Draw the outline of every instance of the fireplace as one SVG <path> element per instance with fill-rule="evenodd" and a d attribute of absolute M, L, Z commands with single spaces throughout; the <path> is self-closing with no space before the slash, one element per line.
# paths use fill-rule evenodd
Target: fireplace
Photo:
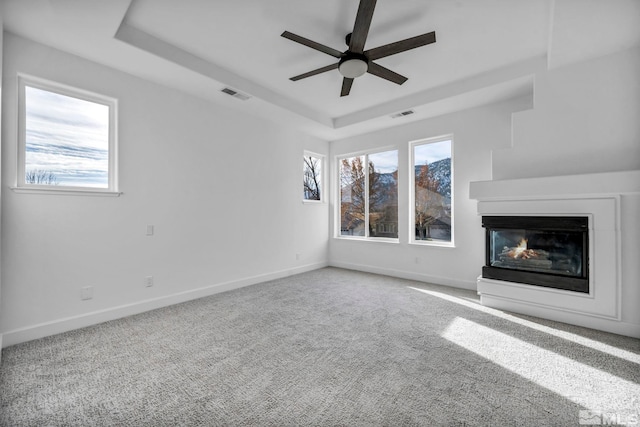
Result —
<path fill-rule="evenodd" d="M 588 217 L 569 216 L 482 216 L 482 222 L 486 232 L 486 261 L 482 271 L 482 278 L 493 279 L 584 293 L 589 293 L 589 280 Z"/>
<path fill-rule="evenodd" d="M 486 260 L 480 262 L 484 265 L 476 282 L 481 303 L 488 307 L 611 332 L 640 338 L 640 312 L 637 307 L 640 294 L 640 265 L 637 261 L 638 242 L 640 238 L 640 170 L 633 171 L 471 182 L 469 196 L 477 202 L 477 212 L 485 222 L 486 248 L 477 247 L 481 260 L 484 248 Z M 491 265 L 493 261 L 499 261 L 504 248 L 517 248 L 522 237 L 509 237 L 509 232 L 519 231 L 527 241 L 527 249 L 541 249 L 548 252 L 552 262 L 550 271 L 540 271 L 531 264 L 525 271 L 518 271 L 519 265 Z M 560 268 L 553 264 L 556 254 L 562 251 L 571 261 L 562 261 L 580 267 L 572 269 Z M 546 235 L 554 239 L 569 242 L 561 251 L 538 237 Z M 525 273 L 524 277 L 512 277 L 512 273 Z M 513 220 L 526 222 L 514 225 Z M 490 233 L 491 228 L 502 233 Z"/>

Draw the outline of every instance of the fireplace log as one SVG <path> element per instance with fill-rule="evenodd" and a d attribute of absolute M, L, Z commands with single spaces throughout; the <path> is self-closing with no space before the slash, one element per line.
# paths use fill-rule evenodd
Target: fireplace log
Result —
<path fill-rule="evenodd" d="M 509 258 L 516 259 L 540 259 L 545 260 L 549 259 L 550 252 L 540 249 L 523 249 L 515 247 L 504 247 L 502 252 L 498 255 L 501 259 L 505 259 Z"/>
<path fill-rule="evenodd" d="M 509 268 L 534 269 L 543 269 L 547 270 L 552 268 L 552 260 L 528 259 L 523 259 L 503 258 L 501 257 L 499 262 L 493 264 L 493 266 L 500 266 Z"/>

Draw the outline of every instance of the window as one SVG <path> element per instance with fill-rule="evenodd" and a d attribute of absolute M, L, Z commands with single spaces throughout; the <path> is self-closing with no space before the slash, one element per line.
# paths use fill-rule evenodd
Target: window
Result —
<path fill-rule="evenodd" d="M 322 169 L 322 156 L 307 152 L 305 152 L 303 159 L 303 201 L 322 201 L 323 194 L 322 193 L 323 189 L 322 180 L 323 176 Z"/>
<path fill-rule="evenodd" d="M 343 158 L 339 159 L 340 207 L 340 236 L 358 236 L 368 238 L 398 238 L 398 150 L 392 150 Z"/>
<path fill-rule="evenodd" d="M 411 226 L 411 242 L 449 245 L 453 244 L 452 213 L 452 137 L 448 137 L 416 141 L 411 143 L 411 159 L 413 170 L 411 177 L 411 196 L 413 204 Z"/>
<path fill-rule="evenodd" d="M 76 191 L 113 192 L 117 191 L 115 170 L 116 162 L 115 124 L 116 110 L 116 100 L 31 77 L 19 76 L 19 156 L 17 184 L 19 188 L 58 191 Z"/>

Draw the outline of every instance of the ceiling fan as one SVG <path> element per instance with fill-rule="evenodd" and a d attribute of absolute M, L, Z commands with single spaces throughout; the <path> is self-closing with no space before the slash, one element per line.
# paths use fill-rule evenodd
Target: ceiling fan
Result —
<path fill-rule="evenodd" d="M 405 82 L 407 78 L 372 61 L 436 42 L 435 32 L 431 32 L 364 51 L 364 48 L 377 0 L 360 0 L 353 31 L 346 36 L 345 40 L 348 48 L 344 53 L 332 48 L 287 31 L 282 32 L 281 36 L 339 59 L 336 63 L 289 78 L 295 81 L 336 69 L 344 76 L 340 97 L 349 95 L 354 79 L 363 75 L 367 72 L 400 85 Z"/>

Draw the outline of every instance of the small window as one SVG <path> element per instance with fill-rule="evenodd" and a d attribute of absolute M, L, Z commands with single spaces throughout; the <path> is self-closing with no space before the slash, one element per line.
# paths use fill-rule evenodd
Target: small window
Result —
<path fill-rule="evenodd" d="M 77 191 L 116 192 L 116 144 L 115 140 L 116 100 L 80 90 L 30 77 L 21 76 L 19 80 L 19 158 L 17 184 L 19 188 L 58 191 Z"/>
<path fill-rule="evenodd" d="M 398 239 L 398 150 L 383 151 L 339 159 L 340 205 L 339 236 L 355 236 L 380 239 Z"/>
<path fill-rule="evenodd" d="M 453 198 L 452 171 L 452 137 L 448 137 L 417 141 L 410 143 L 413 171 L 411 178 L 412 188 L 410 193 L 413 203 L 411 227 L 411 243 L 440 244 L 449 246 L 453 244 L 453 220 L 452 202 Z"/>
<path fill-rule="evenodd" d="M 319 202 L 323 200 L 323 189 L 322 180 L 323 176 L 322 169 L 323 164 L 321 156 L 311 153 L 305 152 L 303 159 L 303 201 L 315 201 Z"/>

